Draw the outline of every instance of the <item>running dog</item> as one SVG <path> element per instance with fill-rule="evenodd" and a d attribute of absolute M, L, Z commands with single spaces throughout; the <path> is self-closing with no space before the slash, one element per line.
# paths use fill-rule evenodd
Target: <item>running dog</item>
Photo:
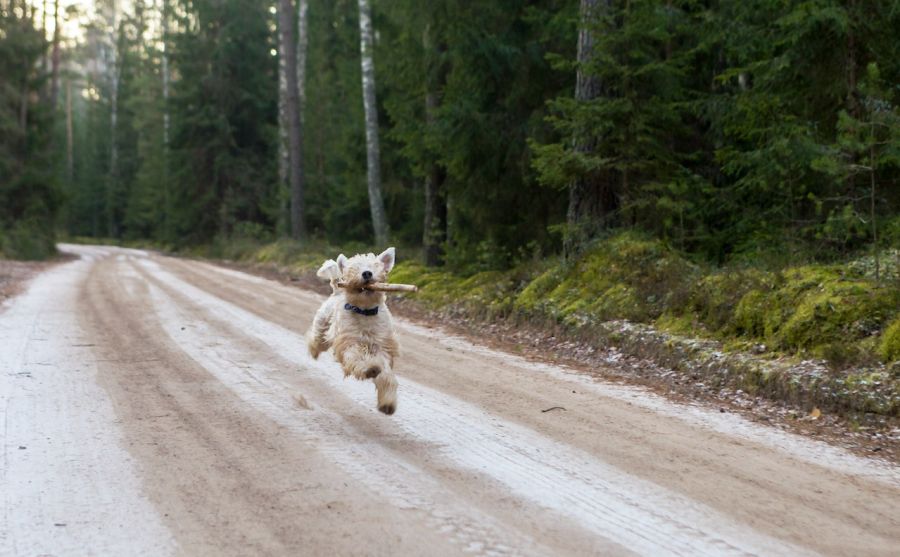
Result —
<path fill-rule="evenodd" d="M 316 274 L 331 282 L 332 294 L 320 307 L 307 334 L 307 343 L 310 354 L 314 359 L 332 347 L 335 358 L 341 365 L 345 375 L 361 380 L 372 379 L 376 385 L 378 410 L 391 416 L 397 408 L 397 380 L 393 371 L 394 360 L 399 355 L 399 346 L 394 334 L 392 317 L 385 302 L 385 293 L 366 289 L 366 285 L 387 281 L 387 277 L 395 263 L 395 250 L 392 246 L 376 257 L 373 253 L 356 255 L 348 259 L 342 254 L 335 260 L 326 260 Z"/>

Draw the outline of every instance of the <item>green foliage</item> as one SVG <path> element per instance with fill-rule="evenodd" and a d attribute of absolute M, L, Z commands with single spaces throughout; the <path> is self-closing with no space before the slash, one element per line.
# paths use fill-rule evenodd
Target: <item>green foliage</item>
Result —
<path fill-rule="evenodd" d="M 20 220 L 4 231 L 0 231 L 0 255 L 21 260 L 43 260 L 56 253 L 55 238 L 52 228 L 48 229 L 46 223 L 43 219 L 32 219 L 30 220 Z"/>
<path fill-rule="evenodd" d="M 566 226 L 568 186 L 586 176 L 601 176 L 614 193 L 616 213 L 587 231 L 611 225 L 637 229 L 702 261 L 781 265 L 841 259 L 872 244 L 893 246 L 900 195 L 894 186 L 900 171 L 900 129 L 895 86 L 900 79 L 895 33 L 900 17 L 895 0 L 849 4 L 828 0 L 798 3 L 760 0 L 738 3 L 644 0 L 604 3 L 595 20 L 581 22 L 576 0 L 507 0 L 477 5 L 451 0 L 424 3 L 402 0 L 374 4 L 375 56 L 385 204 L 395 241 L 412 246 L 422 242 L 425 179 L 440 181 L 439 203 L 447 205 L 445 263 L 462 274 L 509 268 L 559 251 Z M 105 67 L 115 40 L 119 83 L 118 122 L 111 130 L 111 75 L 87 71 L 85 95 L 75 95 L 75 173 L 67 188 L 66 225 L 69 233 L 155 239 L 187 245 L 243 236 L 234 228 L 249 221 L 276 235 L 284 234 L 288 196 L 277 184 L 277 80 L 273 18 L 268 5 L 246 0 L 171 0 L 168 52 L 173 94 L 167 105 L 161 98 L 161 58 L 157 5 L 137 0 L 113 29 L 102 5 L 72 56 L 85 67 Z M 307 220 L 312 235 L 329 243 L 371 242 L 360 75 L 357 6 L 354 0 L 310 1 L 304 144 Z M 575 70 L 600 80 L 600 94 L 590 101 L 574 100 Z M 575 53 L 579 26 L 594 33 L 593 54 L 579 67 Z M 163 115 L 171 119 L 171 144 L 163 145 Z"/>
<path fill-rule="evenodd" d="M 601 175 L 617 196 L 618 214 L 606 223 L 630 223 L 718 262 L 793 246 L 815 258 L 834 258 L 874 240 L 878 230 L 872 223 L 900 208 L 897 191 L 884 188 L 896 180 L 900 124 L 890 85 L 900 78 L 895 36 L 888 30 L 900 24 L 900 11 L 892 0 L 848 5 L 834 1 L 788 3 L 765 0 L 711 5 L 693 2 L 647 1 L 608 4 L 588 27 L 595 33 L 594 54 L 581 70 L 601 81 L 601 92 L 595 99 L 578 102 L 569 93 L 550 101 L 551 121 L 561 138 L 552 142 L 532 141 L 535 168 L 543 184 L 560 189 L 589 174 Z M 593 145 L 588 151 L 575 148 L 578 143 Z"/>
<path fill-rule="evenodd" d="M 897 317 L 887 328 L 884 332 L 879 347 L 879 353 L 882 359 L 886 362 L 891 362 L 900 360 L 900 317 Z"/>
<path fill-rule="evenodd" d="M 55 154 L 51 144 L 54 116 L 54 111 L 41 93 L 46 87 L 46 76 L 38 63 L 47 46 L 42 34 L 35 26 L 32 20 L 11 11 L 6 13 L 0 12 L 0 117 L 0 250 L 5 256 L 26 259 L 42 259 L 54 253 L 55 221 L 62 199 L 55 173 Z"/>

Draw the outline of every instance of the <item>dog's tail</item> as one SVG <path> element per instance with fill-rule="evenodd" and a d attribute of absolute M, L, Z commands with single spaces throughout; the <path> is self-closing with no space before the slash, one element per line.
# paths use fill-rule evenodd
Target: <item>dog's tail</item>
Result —
<path fill-rule="evenodd" d="M 341 276 L 339 267 L 336 261 L 332 259 L 327 259 L 318 270 L 316 274 L 319 277 L 330 281 L 331 286 L 334 294 L 338 291 L 337 283 Z"/>

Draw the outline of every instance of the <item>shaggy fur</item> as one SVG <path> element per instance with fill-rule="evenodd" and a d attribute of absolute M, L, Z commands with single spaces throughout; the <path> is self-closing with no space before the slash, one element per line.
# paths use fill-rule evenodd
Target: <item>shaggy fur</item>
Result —
<path fill-rule="evenodd" d="M 393 369 L 394 361 L 398 354 L 399 347 L 394 335 L 392 318 L 385 302 L 385 293 L 363 289 L 366 283 L 387 282 L 387 277 L 394 264 L 395 250 L 392 246 L 376 257 L 373 253 L 356 255 L 348 259 L 342 254 L 335 260 L 326 260 L 316 274 L 331 281 L 332 294 L 319 308 L 307 336 L 309 352 L 315 360 L 319 354 L 331 348 L 337 361 L 341 364 L 345 375 L 361 380 L 373 379 L 377 390 L 377 408 L 385 414 L 393 414 L 397 407 L 397 382 Z M 345 309 L 346 303 L 364 310 L 378 307 L 377 315 L 364 315 Z M 340 279 L 348 284 L 346 288 L 338 288 L 337 283 Z"/>

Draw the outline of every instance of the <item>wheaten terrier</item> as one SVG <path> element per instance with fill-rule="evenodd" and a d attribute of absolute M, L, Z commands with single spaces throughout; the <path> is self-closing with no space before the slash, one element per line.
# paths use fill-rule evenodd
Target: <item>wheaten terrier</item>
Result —
<path fill-rule="evenodd" d="M 333 293 L 319 308 L 307 336 L 309 352 L 315 360 L 321 352 L 333 348 L 334 357 L 342 366 L 345 376 L 352 376 L 360 380 L 373 379 L 377 390 L 377 406 L 380 411 L 389 415 L 395 412 L 397 405 L 397 380 L 393 371 L 394 360 L 398 355 L 399 347 L 394 334 L 392 318 L 385 301 L 385 292 L 366 290 L 365 285 L 385 281 L 395 262 L 395 250 L 392 246 L 379 255 L 359 254 L 348 259 L 342 253 L 336 260 L 327 260 L 318 271 L 317 275 L 331 281 Z M 344 288 L 337 287 L 340 280 Z"/>

